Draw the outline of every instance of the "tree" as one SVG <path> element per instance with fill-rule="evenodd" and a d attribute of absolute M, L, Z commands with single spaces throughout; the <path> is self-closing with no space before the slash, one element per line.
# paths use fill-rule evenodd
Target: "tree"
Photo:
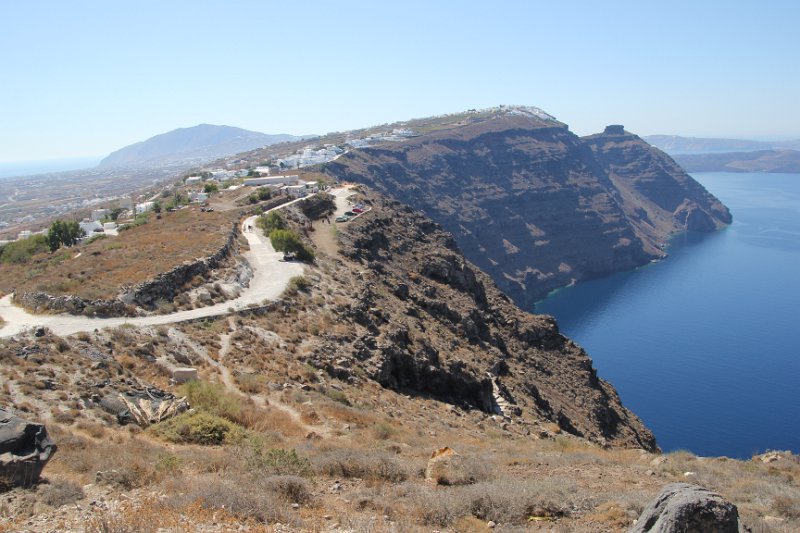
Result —
<path fill-rule="evenodd" d="M 112 209 L 109 215 L 109 218 L 113 221 L 117 221 L 120 215 L 126 209 L 119 207 L 117 207 Z"/>
<path fill-rule="evenodd" d="M 302 242 L 299 236 L 293 231 L 282 229 L 275 229 L 268 234 L 273 248 L 277 251 L 281 251 L 285 253 L 294 254 L 300 260 L 306 262 L 314 262 L 314 255 L 313 251 L 306 247 Z"/>
<path fill-rule="evenodd" d="M 48 231 L 47 237 L 47 241 L 51 252 L 56 251 L 60 246 L 70 247 L 76 244 L 80 238 L 84 236 L 85 232 L 76 221 L 65 222 L 57 219 L 51 226 Z"/>
<path fill-rule="evenodd" d="M 161 202 L 155 201 L 153 204 L 152 210 L 157 214 L 160 214 L 162 211 L 162 207 L 160 203 Z"/>
<path fill-rule="evenodd" d="M 216 183 L 206 183 L 204 186 L 204 192 L 208 194 L 218 192 L 219 189 Z"/>
<path fill-rule="evenodd" d="M 282 230 L 286 228 L 286 223 L 277 211 L 271 211 L 259 217 L 257 223 L 263 230 L 265 235 L 270 235 L 273 230 Z"/>

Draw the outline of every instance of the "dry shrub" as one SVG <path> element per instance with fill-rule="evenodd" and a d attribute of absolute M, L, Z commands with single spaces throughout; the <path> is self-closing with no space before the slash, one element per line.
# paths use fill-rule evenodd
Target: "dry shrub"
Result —
<path fill-rule="evenodd" d="M 263 392 L 267 389 L 268 381 L 266 377 L 262 374 L 239 373 L 236 377 L 236 382 L 240 390 L 249 394 L 259 394 Z"/>
<path fill-rule="evenodd" d="M 84 431 L 92 437 L 96 439 L 102 439 L 106 434 L 106 429 L 103 425 L 86 420 L 80 420 L 75 425 L 77 429 Z"/>
<path fill-rule="evenodd" d="M 116 327 L 111 330 L 110 336 L 112 341 L 116 344 L 118 344 L 124 347 L 128 347 L 132 346 L 135 342 L 135 338 L 126 328 L 122 327 Z"/>
<path fill-rule="evenodd" d="M 259 410 L 257 420 L 254 420 L 245 426 L 259 432 L 274 432 L 284 436 L 301 436 L 306 434 L 306 429 L 300 424 L 288 413 L 278 408 L 270 408 L 263 410 Z"/>
<path fill-rule="evenodd" d="M 375 439 L 382 440 L 386 440 L 390 438 L 396 431 L 394 427 L 387 423 L 383 422 L 379 422 L 372 427 L 372 433 Z"/>
<path fill-rule="evenodd" d="M 454 486 L 461 485 L 467 485 L 490 480 L 495 466 L 492 460 L 484 456 L 479 457 L 473 456 L 454 455 L 443 468 L 436 470 L 436 483 L 440 485 Z"/>
<path fill-rule="evenodd" d="M 308 459 L 297 454 L 296 450 L 289 450 L 271 447 L 267 441 L 261 436 L 250 436 L 239 444 L 234 453 L 244 464 L 248 472 L 253 476 L 261 475 L 298 476 L 309 477 L 313 476 L 313 470 Z"/>
<path fill-rule="evenodd" d="M 354 407 L 347 406 L 342 403 L 325 402 L 317 405 L 318 411 L 326 416 L 348 424 L 360 426 L 366 426 L 375 423 L 377 417 L 374 413 Z"/>
<path fill-rule="evenodd" d="M 631 525 L 632 519 L 628 514 L 623 505 L 617 502 L 611 501 L 600 504 L 593 512 L 589 514 L 587 518 L 592 521 L 601 523 L 611 527 L 622 529 Z"/>
<path fill-rule="evenodd" d="M 81 485 L 71 480 L 51 480 L 49 483 L 38 486 L 37 491 L 38 499 L 42 502 L 53 507 L 59 507 L 73 503 L 84 498 L 85 494 Z"/>
<path fill-rule="evenodd" d="M 220 508 L 206 508 L 197 501 L 178 506 L 162 503 L 151 496 L 140 501 L 125 503 L 120 507 L 98 513 L 87 523 L 86 533 L 139 533 L 161 531 L 168 531 L 176 533 L 193 533 L 197 530 L 227 532 L 247 530 L 252 533 L 266 533 L 270 530 L 255 523 L 251 520 L 243 522 L 242 518 Z"/>
<path fill-rule="evenodd" d="M 360 450 L 346 449 L 332 449 L 324 452 L 313 459 L 314 468 L 317 473 L 323 474 L 333 477 L 356 478 L 394 482 L 400 482 L 409 478 L 408 468 L 386 452 L 378 451 L 365 452 Z"/>
<path fill-rule="evenodd" d="M 283 476 L 272 476 L 262 479 L 260 485 L 263 490 L 266 490 L 282 497 L 290 503 L 305 504 L 309 503 L 312 498 L 310 487 L 307 481 L 302 477 L 291 475 L 285 475 Z"/>
<path fill-rule="evenodd" d="M 794 499 L 784 495 L 780 495 L 773 498 L 771 508 L 774 512 L 780 516 L 792 519 L 800 518 L 800 500 Z"/>
<path fill-rule="evenodd" d="M 504 479 L 502 480 L 444 489 L 425 486 L 412 488 L 406 497 L 411 502 L 412 512 L 422 524 L 446 527 L 458 519 L 467 516 L 473 516 L 481 520 L 515 524 L 526 523 L 530 517 L 564 517 L 574 504 L 575 486 L 571 481 L 551 479 L 541 480 L 526 480 Z"/>
<path fill-rule="evenodd" d="M 235 480 L 225 479 L 215 475 L 206 474 L 187 479 L 188 487 L 184 494 L 172 496 L 166 499 L 166 505 L 175 508 L 183 508 L 195 503 L 206 509 L 221 509 L 245 519 L 250 518 L 262 523 L 279 521 L 286 524 L 291 518 L 285 511 L 286 503 L 282 496 L 270 490 L 264 490 L 261 484 L 245 478 Z"/>
<path fill-rule="evenodd" d="M 102 483 L 127 489 L 145 486 L 160 480 L 162 475 L 153 467 L 164 450 L 138 438 L 132 438 L 113 444 L 103 441 L 96 443 L 89 439 L 65 431 L 56 425 L 50 430 L 58 445 L 58 452 L 50 463 L 53 467 L 62 468 L 69 472 L 82 475 L 85 480 Z M 95 477 L 98 472 L 102 473 L 99 477 Z"/>

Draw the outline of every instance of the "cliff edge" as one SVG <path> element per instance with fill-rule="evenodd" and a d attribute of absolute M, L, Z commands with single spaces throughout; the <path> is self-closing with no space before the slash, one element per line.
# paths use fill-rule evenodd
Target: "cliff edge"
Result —
<path fill-rule="evenodd" d="M 526 310 L 553 289 L 581 280 L 629 269 L 666 256 L 663 250 L 670 235 L 684 230 L 711 231 L 730 222 L 729 210 L 669 158 L 620 126 L 609 128 L 605 133 L 579 138 L 562 123 L 533 116 L 505 113 L 420 135 L 405 141 L 355 149 L 325 166 L 325 172 L 336 178 L 364 183 L 422 211 L 451 232 L 467 258 L 490 275 L 500 288 Z"/>

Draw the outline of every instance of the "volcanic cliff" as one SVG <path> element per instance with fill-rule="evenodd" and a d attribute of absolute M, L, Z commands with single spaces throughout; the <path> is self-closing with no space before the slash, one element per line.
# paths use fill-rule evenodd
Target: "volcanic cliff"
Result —
<path fill-rule="evenodd" d="M 666 255 L 663 250 L 670 235 L 683 231 L 711 231 L 731 222 L 729 210 L 669 158 L 620 126 L 608 127 L 604 133 L 580 138 L 559 121 L 546 117 L 516 112 L 510 111 L 464 120 L 451 127 L 432 131 L 404 141 L 355 149 L 325 166 L 325 172 L 337 178 L 364 183 L 425 213 L 453 234 L 464 255 L 492 277 L 500 288 L 526 310 L 551 290 L 577 281 L 639 266 Z"/>

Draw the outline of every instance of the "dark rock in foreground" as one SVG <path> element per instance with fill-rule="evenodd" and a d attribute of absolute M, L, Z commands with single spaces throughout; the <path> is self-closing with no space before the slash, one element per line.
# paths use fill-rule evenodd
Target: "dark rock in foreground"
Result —
<path fill-rule="evenodd" d="M 635 525 L 628 533 L 739 533 L 738 511 L 735 505 L 725 500 L 718 494 L 698 486 L 682 483 L 667 485 L 660 493 L 645 509 Z"/>
<path fill-rule="evenodd" d="M 29 486 L 37 481 L 43 469 L 56 450 L 56 446 L 54 442 L 48 435 L 44 425 L 22 419 L 0 408 L 0 488 L 5 489 L 14 486 Z"/>

